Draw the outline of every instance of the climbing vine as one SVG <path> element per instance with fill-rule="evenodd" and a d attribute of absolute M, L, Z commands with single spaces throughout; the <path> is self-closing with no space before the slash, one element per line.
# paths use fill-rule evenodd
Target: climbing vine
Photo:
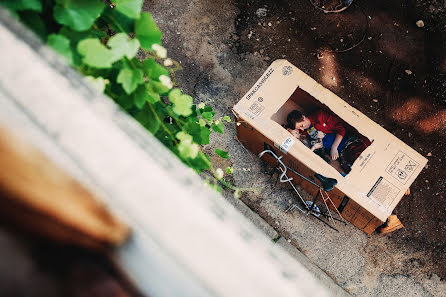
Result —
<path fill-rule="evenodd" d="M 228 115 L 217 119 L 211 106 L 202 103 L 194 104 L 193 98 L 174 86 L 174 73 L 181 68 L 177 62 L 167 57 L 167 50 L 161 45 L 162 34 L 150 13 L 142 11 L 143 0 L 116 0 L 112 1 L 89 0 L 0 0 L 0 4 L 9 9 L 14 16 L 19 19 L 38 35 L 45 43 L 66 59 L 69 64 L 83 74 L 92 87 L 111 98 L 140 123 L 186 164 L 199 173 L 206 171 L 211 173 L 213 182 L 208 183 L 219 191 L 218 182 L 236 191 L 235 196 L 239 195 L 240 189 L 235 188 L 224 180 L 224 175 L 233 173 L 233 169 L 229 167 L 224 171 L 218 168 L 214 169 L 208 155 L 202 151 L 202 145 L 208 144 L 211 132 L 224 133 L 224 122 L 232 122 Z M 215 153 L 222 158 L 229 158 L 228 153 L 220 149 L 216 149 Z"/>

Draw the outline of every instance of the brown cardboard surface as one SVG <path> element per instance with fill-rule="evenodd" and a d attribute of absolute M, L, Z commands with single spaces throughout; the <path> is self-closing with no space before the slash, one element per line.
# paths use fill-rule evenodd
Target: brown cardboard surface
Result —
<path fill-rule="evenodd" d="M 336 202 L 340 204 L 344 196 L 351 198 L 341 215 L 346 216 L 354 224 L 362 229 L 366 228 L 372 221 L 384 222 L 401 199 L 406 191 L 427 163 L 427 159 L 421 155 L 347 103 L 294 66 L 285 60 L 277 60 L 270 66 L 256 83 L 238 103 L 232 109 L 240 121 L 245 122 L 237 128 L 239 139 L 246 147 L 257 154 L 264 149 L 264 143 L 270 144 L 278 155 L 284 155 L 284 163 L 310 178 L 315 172 L 338 180 L 335 193 Z M 317 105 L 327 107 L 349 125 L 373 142 L 360 156 L 353 165 L 350 173 L 345 177 L 313 152 L 281 126 L 286 116 L 291 110 L 305 106 L 309 98 L 317 99 Z M 296 92 L 298 87 L 301 106 L 297 106 L 288 100 Z M 295 181 L 305 188 L 311 190 L 309 182 L 301 182 L 296 176 Z M 360 208 L 366 211 L 356 214 Z"/>

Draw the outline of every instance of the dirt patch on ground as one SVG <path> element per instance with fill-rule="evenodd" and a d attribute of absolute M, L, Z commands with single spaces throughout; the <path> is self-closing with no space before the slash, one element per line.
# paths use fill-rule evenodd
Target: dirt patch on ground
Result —
<path fill-rule="evenodd" d="M 445 3 L 436 1 L 391 1 L 381 2 L 356 0 L 351 7 L 339 14 L 326 14 L 314 8 L 309 1 L 238 1 L 239 15 L 236 19 L 237 36 L 231 45 L 241 58 L 248 55 L 258 55 L 268 62 L 276 59 L 285 58 L 423 155 L 429 159 L 428 165 L 413 184 L 411 194 L 402 200 L 395 210 L 405 225 L 405 230 L 396 232 L 388 237 L 390 244 L 418 252 L 422 252 L 418 258 L 409 259 L 406 266 L 415 269 L 426 266 L 425 272 L 431 271 L 446 279 L 446 236 L 446 207 L 444 202 L 446 186 L 444 175 L 446 145 L 444 141 L 446 132 L 446 33 Z M 380 245 L 371 248 L 369 253 L 380 256 Z M 416 26 L 419 20 L 423 21 L 424 27 Z M 254 203 L 252 207 L 262 211 Z"/>

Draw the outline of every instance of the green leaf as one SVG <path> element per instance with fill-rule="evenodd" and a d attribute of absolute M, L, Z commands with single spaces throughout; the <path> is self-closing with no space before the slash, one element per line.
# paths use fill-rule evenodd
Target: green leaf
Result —
<path fill-rule="evenodd" d="M 193 141 L 199 144 L 209 144 L 209 137 L 211 133 L 211 132 L 208 128 L 200 126 L 199 124 L 191 122 L 190 122 L 185 125 L 184 126 L 184 130 L 185 130 L 193 137 Z"/>
<path fill-rule="evenodd" d="M 148 101 L 153 104 L 160 101 L 161 99 L 159 94 L 155 92 L 150 84 L 145 86 L 147 86 Z"/>
<path fill-rule="evenodd" d="M 154 92 L 155 92 L 162 95 L 167 93 L 171 90 L 170 89 L 160 82 L 154 80 L 150 80 L 150 82 L 149 83 Z"/>
<path fill-rule="evenodd" d="M 104 19 L 111 28 L 116 32 L 122 32 L 129 33 L 134 32 L 134 28 L 135 20 L 126 16 L 114 8 L 106 7 L 100 19 Z"/>
<path fill-rule="evenodd" d="M 211 111 L 207 111 L 205 112 L 204 112 L 201 114 L 202 118 L 210 122 L 214 121 L 213 120 L 213 118 L 215 114 L 215 112 Z"/>
<path fill-rule="evenodd" d="M 173 89 L 169 94 L 169 100 L 172 102 L 173 106 L 173 110 L 176 114 L 184 116 L 188 116 L 192 114 L 192 108 L 193 98 L 188 95 L 182 94 L 181 90 L 177 89 Z"/>
<path fill-rule="evenodd" d="M 140 15 L 143 3 L 143 0 L 115 0 L 114 2 L 116 5 L 115 9 L 130 18 L 134 19 L 138 17 Z"/>
<path fill-rule="evenodd" d="M 114 99 L 123 109 L 128 110 L 132 108 L 133 106 L 133 97 L 128 95 L 122 95 Z"/>
<path fill-rule="evenodd" d="M 217 148 L 215 151 L 217 155 L 218 155 L 222 158 L 224 159 L 228 159 L 229 158 L 229 154 L 227 152 Z"/>
<path fill-rule="evenodd" d="M 234 171 L 235 170 L 231 167 L 226 167 L 225 171 L 227 175 L 228 174 L 232 174 Z"/>
<path fill-rule="evenodd" d="M 199 119 L 198 124 L 202 127 L 206 126 L 206 122 L 202 119 Z"/>
<path fill-rule="evenodd" d="M 176 134 L 176 138 L 180 140 L 180 142 L 177 146 L 180 155 L 183 159 L 187 159 L 189 158 L 193 159 L 197 156 L 199 151 L 199 147 L 197 144 L 192 142 L 192 136 L 182 131 Z"/>
<path fill-rule="evenodd" d="M 66 26 L 65 26 L 61 28 L 58 33 L 61 35 L 65 36 L 68 40 L 69 39 L 71 43 L 77 43 L 81 40 L 86 39 L 93 36 L 90 35 L 90 31 L 84 32 L 78 32 L 73 30 Z"/>
<path fill-rule="evenodd" d="M 231 122 L 231 120 L 229 116 L 224 116 L 223 118 L 226 122 L 230 123 L 228 122 Z"/>
<path fill-rule="evenodd" d="M 55 34 L 50 34 L 47 41 L 47 45 L 51 47 L 58 53 L 64 57 L 72 66 L 73 63 L 73 55 L 72 50 L 70 46 L 70 40 L 64 36 L 63 35 Z"/>
<path fill-rule="evenodd" d="M 2 0 L 1 2 L 0 0 L 0 4 L 4 6 L 4 7 L 14 11 L 31 10 L 39 12 L 42 12 L 42 6 L 41 1 L 37 0 Z"/>
<path fill-rule="evenodd" d="M 149 78 L 158 80 L 160 75 L 164 75 L 168 76 L 169 75 L 169 71 L 159 64 L 153 58 L 149 58 L 143 62 L 143 68 L 145 73 Z"/>
<path fill-rule="evenodd" d="M 218 120 L 213 123 L 212 124 L 211 126 L 214 131 L 219 133 L 222 134 L 224 133 L 224 124 Z"/>
<path fill-rule="evenodd" d="M 44 41 L 45 41 L 47 34 L 47 29 L 42 17 L 38 12 L 29 10 L 27 10 L 20 13 L 20 17 L 21 21 Z"/>
<path fill-rule="evenodd" d="M 111 49 L 112 53 L 117 57 L 121 58 L 125 55 L 128 59 L 132 59 L 137 53 L 140 45 L 138 40 L 136 39 L 130 39 L 126 33 L 119 33 L 110 38 L 110 39 L 107 44 Z"/>
<path fill-rule="evenodd" d="M 108 84 L 108 80 L 103 78 L 104 77 L 98 77 L 96 78 L 92 76 L 85 76 L 84 78 L 90 83 L 91 87 L 101 93 L 104 91 L 106 84 Z"/>
<path fill-rule="evenodd" d="M 107 48 L 96 38 L 89 38 L 83 40 L 78 43 L 77 50 L 83 57 L 82 61 L 86 64 L 93 67 L 100 68 L 110 68 L 114 62 L 120 59 L 116 57 L 112 51 Z"/>
<path fill-rule="evenodd" d="M 210 168 L 210 163 L 208 155 L 205 154 L 201 152 L 199 152 L 199 154 L 193 159 L 189 160 L 189 162 L 194 170 L 199 173 L 203 171 L 204 170 L 209 170 Z"/>
<path fill-rule="evenodd" d="M 151 50 L 153 44 L 161 44 L 161 40 L 162 34 L 153 19 L 151 14 L 146 12 L 142 12 L 140 16 L 135 22 L 135 30 L 136 36 L 141 43 L 141 47 L 147 50 Z"/>
<path fill-rule="evenodd" d="M 86 31 L 92 26 L 95 21 L 101 14 L 105 6 L 105 4 L 99 0 L 59 0 L 54 8 L 54 19 L 59 23 L 67 26 L 76 31 Z"/>
<path fill-rule="evenodd" d="M 140 109 L 142 108 L 148 99 L 147 86 L 144 84 L 140 84 L 137 88 L 135 92 L 133 94 L 133 101 L 136 107 L 137 107 Z"/>
<path fill-rule="evenodd" d="M 144 108 L 135 115 L 135 119 L 139 122 L 148 130 L 152 133 L 154 134 L 158 131 L 160 127 L 160 123 L 156 116 L 148 105 L 145 105 Z"/>
<path fill-rule="evenodd" d="M 138 86 L 139 84 L 143 83 L 143 74 L 142 70 L 138 69 L 123 68 L 119 73 L 117 80 L 118 83 L 122 84 L 122 85 L 124 89 L 127 94 L 131 94 Z"/>

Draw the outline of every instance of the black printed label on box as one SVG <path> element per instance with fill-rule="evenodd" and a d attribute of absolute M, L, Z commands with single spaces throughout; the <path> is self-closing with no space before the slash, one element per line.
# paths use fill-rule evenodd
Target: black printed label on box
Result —
<path fill-rule="evenodd" d="M 390 207 L 400 191 L 400 189 L 387 180 L 381 176 L 374 185 L 368 193 L 367 196 L 386 208 Z"/>
<path fill-rule="evenodd" d="M 387 168 L 386 171 L 388 173 L 402 184 L 406 184 L 406 183 L 419 166 L 419 164 L 402 151 L 399 151 Z"/>
<path fill-rule="evenodd" d="M 253 113 L 253 114 L 257 116 L 261 114 L 260 113 L 266 108 L 263 105 L 258 102 L 254 102 L 249 108 L 249 111 Z"/>
<path fill-rule="evenodd" d="M 280 151 L 285 152 L 283 153 L 287 153 L 290 148 L 291 148 L 295 141 L 292 138 L 288 137 L 288 139 L 287 137 L 283 143 L 282 143 L 280 147 Z"/>

